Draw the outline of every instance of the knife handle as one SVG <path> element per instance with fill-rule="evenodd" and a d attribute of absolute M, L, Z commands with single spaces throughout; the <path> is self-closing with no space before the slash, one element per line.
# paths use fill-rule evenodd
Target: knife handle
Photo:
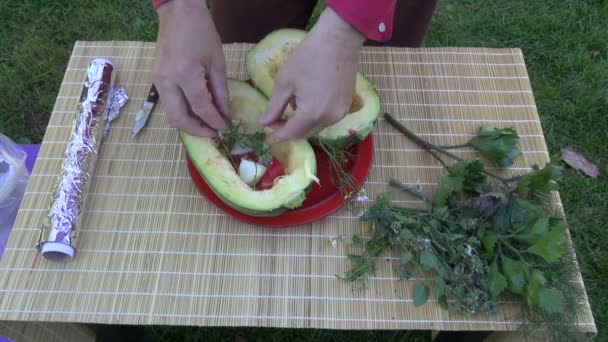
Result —
<path fill-rule="evenodd" d="M 147 102 L 155 103 L 158 100 L 159 96 L 154 84 L 153 83 L 149 91 L 149 93 L 147 98 Z"/>

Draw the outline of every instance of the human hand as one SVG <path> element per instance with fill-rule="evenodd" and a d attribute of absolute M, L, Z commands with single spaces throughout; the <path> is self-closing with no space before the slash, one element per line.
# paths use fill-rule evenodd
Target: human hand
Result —
<path fill-rule="evenodd" d="M 344 117 L 350 107 L 355 88 L 359 51 L 365 40 L 363 35 L 337 15 L 332 9 L 327 7 L 305 40 L 296 47 L 288 59 L 277 74 L 267 111 L 259 120 L 260 124 L 272 126 L 275 130 L 267 137 L 267 143 L 272 144 L 283 141 L 310 137 Z M 296 112 L 287 120 L 283 121 L 281 116 L 289 102 Z"/>
<path fill-rule="evenodd" d="M 159 17 L 159 32 L 157 42 L 157 59 L 154 82 L 167 109 L 167 117 L 169 125 L 195 136 L 216 137 L 218 131 L 228 130 L 225 118 L 230 116 L 228 104 L 228 92 L 226 78 L 225 62 L 221 47 L 221 42 L 208 10 L 200 0 L 182 0 L 168 2 L 157 9 Z"/>

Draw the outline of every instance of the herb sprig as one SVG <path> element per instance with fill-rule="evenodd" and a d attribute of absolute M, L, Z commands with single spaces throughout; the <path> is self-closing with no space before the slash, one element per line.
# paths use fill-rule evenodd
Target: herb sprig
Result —
<path fill-rule="evenodd" d="M 258 157 L 257 163 L 267 166 L 271 163 L 273 157 L 269 146 L 265 144 L 266 133 L 262 131 L 259 131 L 252 134 L 245 134 L 239 122 L 237 121 L 230 121 L 228 124 L 228 130 L 220 139 L 220 143 L 235 169 L 238 169 L 237 165 L 232 156 L 232 150 L 237 144 L 246 149 L 251 149 L 252 153 Z"/>
<path fill-rule="evenodd" d="M 317 140 L 318 145 L 327 156 L 329 160 L 330 171 L 330 180 L 347 199 L 351 199 L 359 192 L 360 187 L 349 172 L 343 168 L 352 157 L 351 153 L 349 152 L 348 145 L 344 142 L 339 140 L 335 142 L 327 142 L 323 140 Z"/>

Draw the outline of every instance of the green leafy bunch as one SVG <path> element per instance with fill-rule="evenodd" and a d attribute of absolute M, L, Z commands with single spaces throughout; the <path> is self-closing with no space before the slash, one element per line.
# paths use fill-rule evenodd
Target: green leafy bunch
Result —
<path fill-rule="evenodd" d="M 390 248 L 400 254 L 398 270 L 400 278 L 416 281 L 412 294 L 414 305 L 424 305 L 433 292 L 441 306 L 451 311 L 469 315 L 494 311 L 501 297 L 517 298 L 531 314 L 550 318 L 572 316 L 576 310 L 576 285 L 571 281 L 573 265 L 566 252 L 566 226 L 564 220 L 553 212 L 550 192 L 557 190 L 562 170 L 557 164 L 549 163 L 542 168 L 534 166 L 530 172 L 513 178 L 505 178 L 487 171 L 479 160 L 467 160 L 453 158 L 457 163 L 447 167 L 432 198 L 428 198 L 417 189 L 411 188 L 394 179 L 388 181 L 391 186 L 423 200 L 427 204 L 425 209 L 401 207 L 393 203 L 384 195 L 380 195 L 372 206 L 362 215 L 361 220 L 371 224 L 372 236 L 365 244 L 361 255 L 349 255 L 353 267 L 341 278 L 352 281 L 361 280 L 374 273 L 375 261 Z M 388 116 L 388 121 L 428 151 L 450 156 L 444 149 L 424 141 Z M 507 155 L 513 155 L 512 151 L 505 151 Z M 480 133 L 486 135 L 483 128 Z"/>

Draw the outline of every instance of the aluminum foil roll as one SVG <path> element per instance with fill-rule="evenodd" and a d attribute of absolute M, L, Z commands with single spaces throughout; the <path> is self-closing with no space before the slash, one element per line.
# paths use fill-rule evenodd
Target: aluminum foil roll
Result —
<path fill-rule="evenodd" d="M 72 260 L 76 250 L 73 244 L 73 239 L 78 226 L 91 176 L 94 169 L 98 150 L 104 135 L 108 94 L 111 88 L 113 65 L 109 60 L 102 58 L 96 58 L 91 61 L 87 71 L 87 76 L 73 122 L 71 137 L 66 147 L 62 170 L 53 197 L 48 215 L 42 225 L 38 248 L 42 256 L 49 260 L 61 262 Z"/>

